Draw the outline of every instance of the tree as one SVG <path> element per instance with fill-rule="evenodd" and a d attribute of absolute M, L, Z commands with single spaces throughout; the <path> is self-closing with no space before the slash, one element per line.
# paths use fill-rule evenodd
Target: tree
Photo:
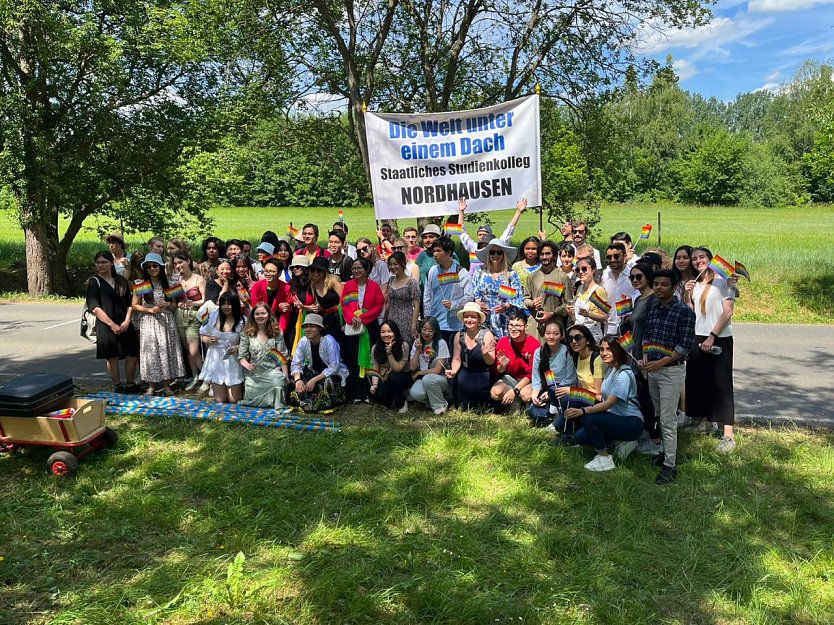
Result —
<path fill-rule="evenodd" d="M 0 182 L 12 189 L 25 237 L 29 294 L 69 293 L 66 255 L 85 218 L 93 214 L 116 214 L 120 204 L 131 209 L 121 213 L 137 222 L 148 223 L 148 218 L 181 220 L 189 210 L 202 220 L 202 202 L 183 185 L 182 151 L 200 135 L 206 116 L 217 97 L 220 67 L 211 61 L 201 22 L 208 5 L 161 0 L 65 0 L 59 3 L 24 0 L 3 3 L 0 11 Z M 63 214 L 69 221 L 65 234 L 59 238 L 58 217 Z"/>
<path fill-rule="evenodd" d="M 745 177 L 745 157 L 749 148 L 749 142 L 745 136 L 731 135 L 722 127 L 707 133 L 695 149 L 681 164 L 681 198 L 687 201 L 705 204 L 737 204 L 742 199 Z"/>

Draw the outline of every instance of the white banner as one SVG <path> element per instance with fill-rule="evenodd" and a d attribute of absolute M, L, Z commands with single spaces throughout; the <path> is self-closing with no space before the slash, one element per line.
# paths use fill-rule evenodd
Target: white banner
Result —
<path fill-rule="evenodd" d="M 541 206 L 540 134 L 539 97 L 533 95 L 518 100 L 477 110 L 427 114 L 390 114 L 366 112 L 365 119 L 375 212 L 378 219 L 387 219 L 444 215 L 456 212 L 458 199 L 465 196 L 468 201 L 468 213 L 512 208 L 520 198 L 527 198 L 530 207 Z"/>

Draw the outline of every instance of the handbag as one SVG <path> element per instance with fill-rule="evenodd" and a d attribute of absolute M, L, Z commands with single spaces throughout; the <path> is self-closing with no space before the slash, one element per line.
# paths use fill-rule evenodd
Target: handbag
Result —
<path fill-rule="evenodd" d="M 97 342 L 96 323 L 97 318 L 93 313 L 88 310 L 86 303 L 85 303 L 82 308 L 80 323 L 80 336 L 94 344 Z M 100 284 L 97 277 L 92 277 L 95 279 L 100 290 Z"/>
<path fill-rule="evenodd" d="M 343 331 L 346 336 L 357 336 L 361 334 L 365 331 L 365 325 L 363 324 L 359 326 L 359 329 L 355 329 L 353 325 L 348 323 L 343 326 Z"/>

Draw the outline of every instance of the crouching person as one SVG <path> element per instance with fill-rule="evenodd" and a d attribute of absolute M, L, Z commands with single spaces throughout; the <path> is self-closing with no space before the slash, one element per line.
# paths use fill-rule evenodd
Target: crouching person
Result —
<path fill-rule="evenodd" d="M 323 321 L 321 316 L 315 313 L 306 315 L 302 327 L 304 335 L 300 340 L 293 357 L 290 370 L 292 381 L 288 404 L 301 407 L 305 412 L 317 412 L 329 409 L 344 403 L 345 394 L 344 390 L 348 375 L 348 368 L 342 360 L 338 343 L 332 336 L 323 334 Z"/>

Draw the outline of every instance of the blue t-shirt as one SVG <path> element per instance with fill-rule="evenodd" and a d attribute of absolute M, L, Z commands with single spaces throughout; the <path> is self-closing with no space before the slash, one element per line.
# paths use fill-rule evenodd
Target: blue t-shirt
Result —
<path fill-rule="evenodd" d="M 637 398 L 636 380 L 632 371 L 626 364 L 617 369 L 608 369 L 603 380 L 601 389 L 603 400 L 613 395 L 617 398 L 617 402 L 607 411 L 620 416 L 636 416 L 642 418 Z"/>

